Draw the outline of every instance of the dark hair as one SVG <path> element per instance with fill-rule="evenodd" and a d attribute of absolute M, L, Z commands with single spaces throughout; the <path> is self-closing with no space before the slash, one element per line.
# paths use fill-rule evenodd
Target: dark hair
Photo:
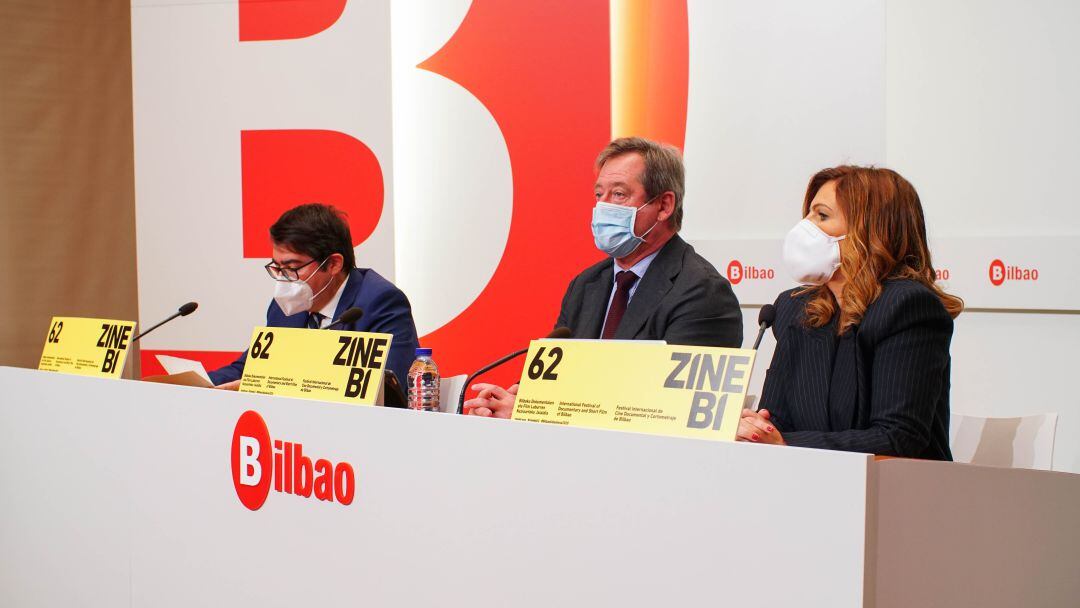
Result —
<path fill-rule="evenodd" d="M 315 203 L 298 206 L 283 213 L 270 228 L 270 236 L 274 244 L 311 257 L 321 262 L 334 253 L 340 254 L 344 259 L 343 270 L 347 272 L 355 268 L 355 258 L 351 235 L 345 214 L 331 206 Z"/>

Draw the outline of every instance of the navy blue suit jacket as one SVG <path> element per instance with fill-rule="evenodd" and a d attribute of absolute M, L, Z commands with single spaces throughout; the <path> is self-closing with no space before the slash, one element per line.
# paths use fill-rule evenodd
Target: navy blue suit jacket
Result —
<path fill-rule="evenodd" d="M 365 332 L 387 333 L 393 335 L 387 363 L 387 367 L 397 375 L 402 384 L 406 383 L 407 371 L 414 359 L 418 341 L 410 304 L 402 291 L 373 270 L 357 268 L 351 271 L 344 286 L 334 316 L 335 320 L 350 307 L 359 307 L 365 312 L 358 321 L 339 327 L 345 330 Z M 306 327 L 309 316 L 308 311 L 286 316 L 276 302 L 271 301 L 267 313 L 267 327 Z M 239 379 L 242 375 L 247 355 L 246 349 L 237 360 L 228 366 L 209 372 L 210 379 L 215 385 Z"/>
<path fill-rule="evenodd" d="M 860 324 L 848 330 L 848 337 L 837 336 L 835 322 L 822 328 L 809 328 L 803 323 L 807 296 L 793 297 L 793 289 L 782 293 L 776 300 L 777 317 L 773 329 L 777 344 L 762 393 L 761 407 L 770 410 L 774 423 L 789 445 L 938 460 L 952 460 L 948 439 L 950 374 L 950 344 L 954 323 L 937 296 L 926 286 L 911 280 L 886 280 L 881 295 L 869 305 Z M 848 350 L 833 365 L 843 339 Z"/>

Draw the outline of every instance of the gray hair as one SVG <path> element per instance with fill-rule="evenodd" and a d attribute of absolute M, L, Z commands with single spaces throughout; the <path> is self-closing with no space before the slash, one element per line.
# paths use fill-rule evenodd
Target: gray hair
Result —
<path fill-rule="evenodd" d="M 683 214 L 683 200 L 685 188 L 685 170 L 681 153 L 676 147 L 640 137 L 623 137 L 611 141 L 598 156 L 595 167 L 599 170 L 610 159 L 630 153 L 639 153 L 644 161 L 645 167 L 641 181 L 650 200 L 668 191 L 673 192 L 675 200 L 675 209 L 671 219 L 675 232 L 681 229 Z"/>

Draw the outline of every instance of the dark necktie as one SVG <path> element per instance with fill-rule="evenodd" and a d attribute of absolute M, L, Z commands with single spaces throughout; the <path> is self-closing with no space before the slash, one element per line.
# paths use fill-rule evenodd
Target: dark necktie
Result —
<path fill-rule="evenodd" d="M 630 290 L 638 279 L 637 275 L 630 271 L 619 271 L 616 276 L 616 290 L 608 311 L 601 339 L 609 339 L 613 338 L 624 315 L 628 305 Z"/>
<path fill-rule="evenodd" d="M 307 327 L 313 329 L 320 329 L 322 321 L 326 316 L 316 312 L 311 312 L 309 316 Z"/>

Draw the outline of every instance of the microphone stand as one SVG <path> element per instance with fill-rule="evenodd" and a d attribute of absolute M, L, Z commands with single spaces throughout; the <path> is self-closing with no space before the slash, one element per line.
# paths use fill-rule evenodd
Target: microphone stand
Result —
<path fill-rule="evenodd" d="M 142 332 L 132 339 L 133 343 L 137 341 L 149 333 L 168 322 L 180 316 L 182 316 L 182 312 L 177 312 L 172 315 Z"/>
<path fill-rule="evenodd" d="M 528 353 L 528 348 L 516 351 L 497 360 L 483 367 L 479 370 L 469 375 L 466 379 L 459 397 L 456 412 L 458 414 L 462 414 L 465 399 L 465 395 L 474 379 L 487 372 L 515 358 Z"/>

